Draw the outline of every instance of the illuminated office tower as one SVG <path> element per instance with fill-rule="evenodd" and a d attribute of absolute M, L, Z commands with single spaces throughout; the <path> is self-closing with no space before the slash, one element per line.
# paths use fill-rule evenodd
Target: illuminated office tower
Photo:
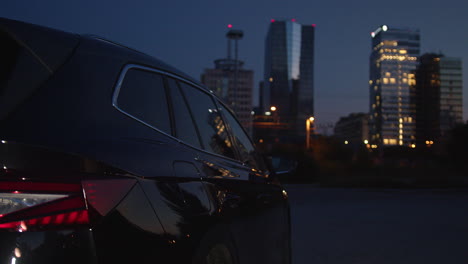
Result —
<path fill-rule="evenodd" d="M 415 147 L 415 106 L 411 104 L 411 95 L 410 86 L 414 80 L 414 71 L 418 63 L 418 58 L 420 51 L 420 39 L 419 30 L 393 28 L 383 25 L 371 33 L 372 41 L 372 49 L 370 57 L 370 78 L 369 82 L 370 94 L 370 125 L 371 143 L 379 145 L 397 145 Z"/>
<path fill-rule="evenodd" d="M 280 21 L 272 20 L 267 34 L 265 45 L 265 56 L 264 75 L 262 100 L 261 105 L 264 111 L 269 111 L 273 105 L 276 109 L 276 114 L 280 122 L 288 123 L 292 125 L 296 130 L 295 134 L 305 134 L 304 126 L 307 119 L 314 115 L 314 39 L 315 25 L 301 25 L 293 19 Z"/>

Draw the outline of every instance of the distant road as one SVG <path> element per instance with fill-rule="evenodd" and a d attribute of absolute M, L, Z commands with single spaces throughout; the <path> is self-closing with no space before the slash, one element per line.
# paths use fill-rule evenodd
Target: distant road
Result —
<path fill-rule="evenodd" d="M 284 185 L 290 197 L 292 216 L 293 264 L 407 264 L 468 264 L 468 190 L 449 191 L 445 190 L 382 190 L 317 188 L 312 185 Z"/>

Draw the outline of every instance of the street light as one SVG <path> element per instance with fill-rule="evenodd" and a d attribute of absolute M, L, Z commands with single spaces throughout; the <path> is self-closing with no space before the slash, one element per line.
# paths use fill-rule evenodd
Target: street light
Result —
<path fill-rule="evenodd" d="M 313 125 L 315 118 L 311 116 L 307 119 L 306 120 L 306 149 L 309 149 L 310 147 L 310 135 L 311 125 Z"/>
<path fill-rule="evenodd" d="M 272 106 L 271 105 L 270 110 L 273 114 L 273 118 L 276 123 L 279 123 L 278 108 L 276 106 Z"/>

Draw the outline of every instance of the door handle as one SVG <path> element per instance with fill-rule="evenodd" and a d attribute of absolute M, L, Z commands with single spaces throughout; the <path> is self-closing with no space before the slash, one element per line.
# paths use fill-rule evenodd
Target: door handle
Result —
<path fill-rule="evenodd" d="M 210 161 L 197 158 L 194 159 L 199 162 L 200 162 L 205 166 L 214 171 L 214 175 L 207 175 L 208 178 L 239 178 L 240 176 L 236 173 L 231 170 L 227 169 L 223 166 L 222 166 Z"/>

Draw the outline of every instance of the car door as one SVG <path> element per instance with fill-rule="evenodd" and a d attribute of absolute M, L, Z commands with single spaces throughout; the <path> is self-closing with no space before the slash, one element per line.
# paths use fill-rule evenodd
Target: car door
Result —
<path fill-rule="evenodd" d="M 175 81 L 168 82 L 169 77 L 166 72 L 145 66 L 133 65 L 127 65 L 122 73 L 121 84 L 115 96 L 114 103 L 119 111 L 146 127 L 151 128 L 154 135 L 160 135 L 161 140 L 156 141 L 149 138 L 129 138 L 125 140 L 139 147 L 138 151 L 141 155 L 133 157 L 136 166 L 132 171 L 138 171 L 138 184 L 151 205 L 163 229 L 162 242 L 164 246 L 164 252 L 160 253 L 158 258 L 176 263 L 189 263 L 193 260 L 191 253 L 196 246 L 208 223 L 206 219 L 209 215 L 210 207 L 207 194 L 201 180 L 199 170 L 195 163 L 197 158 L 198 136 L 191 121 L 184 103 L 180 101 L 180 97 L 177 93 L 178 90 L 171 86 Z M 145 254 L 152 255 L 156 250 L 147 250 Z M 135 242 L 125 241 L 134 246 Z"/>
<path fill-rule="evenodd" d="M 197 158 L 197 166 L 211 202 L 210 209 L 210 214 L 220 220 L 213 225 L 222 225 L 235 246 L 239 263 L 289 263 L 289 210 L 286 197 L 280 185 L 274 184 L 254 147 L 235 117 L 224 107 L 220 104 L 215 102 L 212 96 L 186 83 L 181 83 L 182 90 L 187 100 L 197 127 L 204 152 L 200 151 Z M 225 236 L 222 231 L 220 235 Z"/>
<path fill-rule="evenodd" d="M 244 221 L 240 221 L 234 228 L 240 234 L 247 234 L 248 238 L 244 238 L 240 247 L 244 255 L 248 256 L 252 255 L 259 258 L 249 258 L 249 262 L 286 263 L 290 262 L 290 253 L 289 251 L 290 239 L 289 207 L 286 193 L 275 177 L 274 173 L 269 171 L 266 165 L 263 157 L 256 149 L 249 137 L 232 112 L 221 104 L 219 108 L 225 120 L 233 139 L 233 143 L 236 148 L 239 155 L 239 160 L 247 174 L 248 178 L 242 181 L 242 191 L 248 194 L 249 202 L 244 205 L 247 212 L 251 212 L 250 216 Z M 259 251 L 261 254 L 254 255 L 254 251 Z M 258 244 L 259 241 L 263 241 L 263 245 Z"/>

